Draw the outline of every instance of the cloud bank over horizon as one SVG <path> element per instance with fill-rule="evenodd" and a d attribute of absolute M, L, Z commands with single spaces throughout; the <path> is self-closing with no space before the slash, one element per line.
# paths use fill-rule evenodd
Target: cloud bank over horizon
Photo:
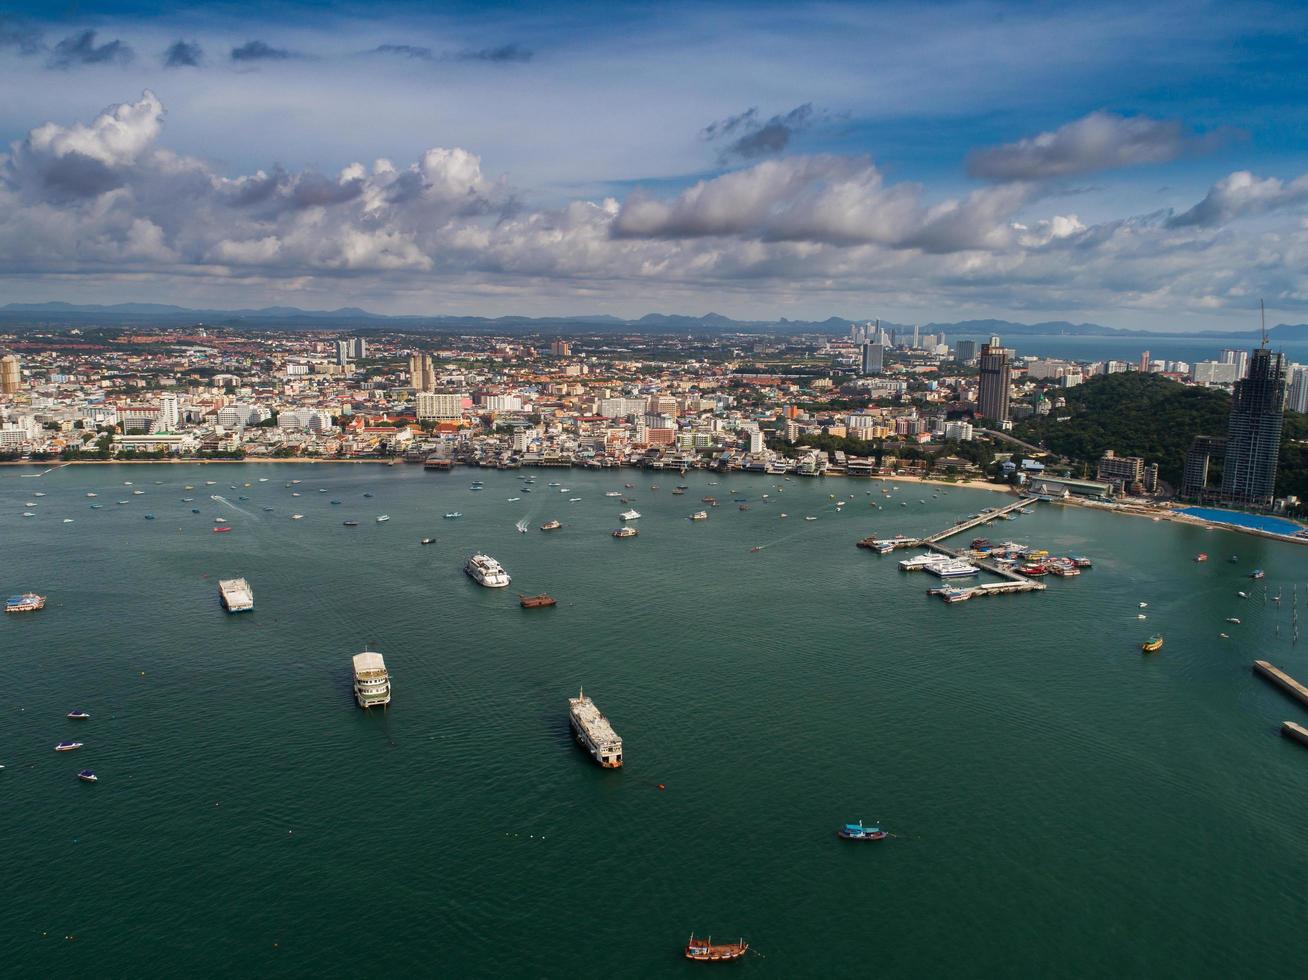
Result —
<path fill-rule="evenodd" d="M 1148 327 L 1241 323 L 1260 296 L 1288 316 L 1308 308 L 1308 156 L 1301 146 L 1276 145 L 1259 119 L 1266 107 L 1232 97 L 1229 112 L 1108 99 L 1092 105 L 1053 90 L 1037 109 L 1011 92 L 964 91 L 887 59 L 879 66 L 881 87 L 911 92 L 914 105 L 890 107 L 779 63 L 740 81 L 762 62 L 724 59 L 722 91 L 700 100 L 714 67 L 650 25 L 636 48 L 567 50 L 565 34 L 525 18 L 464 29 L 357 32 L 345 48 L 298 24 L 251 23 L 235 34 L 166 24 L 137 35 L 125 23 L 74 30 L 0 18 L 0 83 L 37 72 L 52 81 L 26 101 L 0 108 L 9 150 L 0 154 L 0 279 L 13 299 L 145 299 L 206 305 L 366 305 L 385 312 L 575 313 L 715 310 L 744 317 L 821 318 L 830 313 L 924 320 L 981 315 L 1105 320 Z M 1032 49 L 1025 72 L 1041 54 L 1017 23 L 1001 34 L 983 16 L 934 41 L 973 59 L 982 37 Z M 910 47 L 930 23 L 911 8 L 887 7 L 876 15 L 901 27 Z M 743 46 L 776 42 L 779 27 L 759 12 L 736 32 Z M 973 102 L 1013 107 L 1002 125 L 964 107 Z M 1158 25 L 1127 19 L 1112 42 L 1131 49 L 1129 31 Z M 1087 36 L 1085 61 L 1116 62 Z M 963 67 L 974 91 L 990 78 L 974 63 Z M 673 7 L 683 27 L 709 14 Z M 128 100 L 107 106 L 91 92 L 121 92 Z M 664 76 L 645 80 L 630 64 Z"/>

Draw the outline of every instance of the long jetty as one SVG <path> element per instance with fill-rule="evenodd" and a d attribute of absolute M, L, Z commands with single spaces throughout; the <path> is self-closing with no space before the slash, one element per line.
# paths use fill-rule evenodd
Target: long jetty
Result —
<path fill-rule="evenodd" d="M 924 548 L 949 557 L 967 561 L 1006 581 L 959 588 L 964 598 L 1019 592 L 1044 591 L 1047 587 L 1044 583 L 1033 580 L 985 559 L 979 559 L 961 550 L 952 549 L 941 543 L 951 537 L 1001 518 L 1035 502 L 1030 498 L 1020 498 L 1010 503 L 976 515 L 929 536 L 919 539 L 901 537 L 874 542 L 885 552 L 906 548 Z"/>
<path fill-rule="evenodd" d="M 1287 694 L 1308 706 L 1308 688 L 1268 662 L 1263 660 L 1258 660 L 1253 663 L 1253 670 L 1274 684 Z"/>

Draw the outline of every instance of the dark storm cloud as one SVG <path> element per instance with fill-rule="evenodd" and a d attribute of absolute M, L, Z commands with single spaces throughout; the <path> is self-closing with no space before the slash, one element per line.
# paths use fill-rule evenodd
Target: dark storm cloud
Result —
<path fill-rule="evenodd" d="M 49 61 L 50 66 L 56 68 L 68 68 L 76 66 L 112 63 L 125 64 L 133 60 L 135 54 L 128 45 L 117 39 L 96 45 L 96 30 L 88 29 L 67 37 L 57 43 L 51 54 Z"/>
<path fill-rule="evenodd" d="M 167 48 L 163 57 L 163 63 L 165 68 L 196 67 L 201 65 L 203 58 L 203 52 L 198 42 L 190 42 L 179 39 Z"/>
<path fill-rule="evenodd" d="M 111 168 L 101 161 L 77 152 L 68 152 L 52 160 L 42 173 L 42 184 L 52 200 L 62 203 L 80 199 L 92 198 L 120 186 L 122 182 L 120 176 Z"/>
<path fill-rule="evenodd" d="M 240 46 L 232 49 L 230 55 L 232 61 L 239 62 L 276 61 L 291 59 L 297 56 L 287 49 L 276 48 L 261 40 L 251 40 Z"/>
<path fill-rule="evenodd" d="M 290 196 L 291 203 L 297 208 L 321 207 L 345 203 L 359 197 L 364 188 L 364 181 L 358 178 L 340 182 L 336 181 L 317 173 L 308 172 L 301 175 L 296 181 Z"/>
<path fill-rule="evenodd" d="M 731 141 L 719 150 L 719 163 L 725 165 L 733 161 L 749 161 L 783 152 L 790 144 L 794 136 L 825 120 L 827 114 L 817 111 L 811 103 L 805 103 L 783 114 L 774 115 L 766 120 L 760 120 L 756 106 L 743 112 L 709 124 L 701 132 L 701 138 L 711 142 L 726 139 Z"/>

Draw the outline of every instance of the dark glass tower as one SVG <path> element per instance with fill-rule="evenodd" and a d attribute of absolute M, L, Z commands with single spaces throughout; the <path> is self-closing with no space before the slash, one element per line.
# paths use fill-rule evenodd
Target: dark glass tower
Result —
<path fill-rule="evenodd" d="M 1235 383 L 1222 476 L 1222 498 L 1232 504 L 1257 508 L 1269 508 L 1273 501 L 1285 402 L 1284 356 L 1261 347 L 1252 352 L 1246 377 Z"/>
<path fill-rule="evenodd" d="M 978 411 L 981 416 L 1001 423 L 1007 421 L 1010 415 L 1011 368 L 1009 351 L 999 346 L 999 338 L 993 337 L 982 347 L 979 363 Z"/>

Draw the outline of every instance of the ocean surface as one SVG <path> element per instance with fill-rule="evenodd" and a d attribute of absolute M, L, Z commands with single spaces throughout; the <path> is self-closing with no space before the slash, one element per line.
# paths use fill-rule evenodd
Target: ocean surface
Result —
<path fill-rule="evenodd" d="M 1094 558 L 1094 569 L 1035 593 L 946 605 L 923 594 L 936 581 L 853 545 L 866 533 L 925 533 L 1005 499 L 997 494 L 855 481 L 548 470 L 435 474 L 410 466 L 247 464 L 0 468 L 0 591 L 48 594 L 43 612 L 0 619 L 0 836 L 8 845 L 0 907 L 4 976 L 372 976 L 397 971 L 444 977 L 689 977 L 717 969 L 754 977 L 1302 977 L 1308 867 L 1308 750 L 1278 736 L 1282 720 L 1308 721 L 1308 711 L 1250 673 L 1258 657 L 1308 681 L 1308 646 L 1292 642 L 1298 599 L 1308 602 L 1308 549 L 1255 537 L 1044 504 L 985 533 Z M 569 737 L 566 699 L 584 686 L 626 741 L 623 770 L 599 770 Z M 391 709 L 364 714 L 351 700 L 350 657 L 366 647 L 384 654 L 395 688 Z M 685 962 L 679 952 L 691 932 L 751 942 L 749 958 L 727 968 Z M 481 589 L 460 571 L 474 549 L 496 556 L 514 577 L 510 589 Z M 253 585 L 257 610 L 233 617 L 220 609 L 216 580 L 239 574 Z M 880 845 L 842 842 L 833 831 L 861 817 L 897 835 Z M 613 540 L 624 481 L 639 512 L 639 538 Z M 557 609 L 520 610 L 516 595 L 546 591 L 560 599 Z M 704 522 L 686 520 L 707 494 L 723 501 Z M 1167 638 L 1160 654 L 1143 657 L 1138 644 L 1154 631 Z M 51 746 L 74 737 L 86 747 L 60 755 Z M 74 779 L 86 766 L 101 777 L 95 786 Z"/>

